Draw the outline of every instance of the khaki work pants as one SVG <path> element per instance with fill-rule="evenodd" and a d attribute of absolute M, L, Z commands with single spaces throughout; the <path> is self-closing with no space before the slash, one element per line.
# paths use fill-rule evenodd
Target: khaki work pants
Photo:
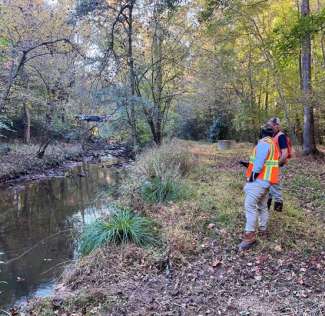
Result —
<path fill-rule="evenodd" d="M 252 182 L 247 182 L 244 188 L 245 196 L 245 208 L 246 220 L 245 231 L 248 232 L 256 231 L 257 222 L 258 222 L 260 230 L 266 230 L 269 218 L 269 214 L 267 206 L 267 202 L 269 195 L 269 187 L 265 188 L 265 186 L 258 181 Z"/>

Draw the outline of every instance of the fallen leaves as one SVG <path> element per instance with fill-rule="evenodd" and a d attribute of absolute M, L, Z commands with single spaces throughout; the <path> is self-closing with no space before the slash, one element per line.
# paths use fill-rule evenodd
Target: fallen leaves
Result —
<path fill-rule="evenodd" d="M 254 279 L 257 281 L 261 281 L 262 279 L 262 275 L 255 275 Z"/>
<path fill-rule="evenodd" d="M 256 257 L 256 263 L 257 265 L 261 265 L 267 263 L 268 259 L 269 261 L 269 256 L 267 255 L 260 255 Z"/>
<path fill-rule="evenodd" d="M 19 311 L 14 307 L 10 309 L 9 312 L 10 316 L 19 316 Z"/>
<path fill-rule="evenodd" d="M 217 258 L 212 262 L 211 266 L 215 268 L 221 266 L 222 264 L 222 259 L 218 258 Z"/>

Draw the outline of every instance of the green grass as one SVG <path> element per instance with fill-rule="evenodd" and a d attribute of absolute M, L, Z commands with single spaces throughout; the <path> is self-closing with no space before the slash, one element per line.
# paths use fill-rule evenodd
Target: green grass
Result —
<path fill-rule="evenodd" d="M 165 143 L 158 147 L 155 146 L 146 150 L 138 156 L 136 162 L 129 171 L 128 176 L 123 181 L 120 192 L 124 199 L 123 203 L 133 208 L 138 209 L 144 208 L 145 204 L 165 203 L 165 202 L 182 200 L 188 197 L 190 191 L 188 186 L 184 185 L 185 180 L 192 169 L 194 165 L 194 160 L 193 155 L 189 152 L 188 147 L 184 142 L 175 140 L 170 142 Z"/>
<path fill-rule="evenodd" d="M 112 215 L 107 219 L 100 219 L 86 226 L 81 236 L 80 240 L 79 251 L 81 255 L 86 255 L 98 248 L 107 244 L 117 245 L 123 243 L 127 243 L 131 242 L 141 246 L 152 245 L 157 243 L 156 231 L 154 222 L 147 218 L 136 214 L 129 210 L 125 209 L 116 209 Z"/>
<path fill-rule="evenodd" d="M 233 229 L 242 224 L 243 210 L 243 195 L 242 190 L 244 182 L 243 177 L 236 173 L 232 173 L 219 170 L 217 171 L 212 168 L 207 167 L 196 170 L 198 173 L 196 174 L 195 181 L 192 185 L 196 190 L 195 202 L 202 211 L 209 214 L 209 218 L 206 223 L 212 222 L 216 223 L 219 227 L 224 227 L 229 229 Z"/>
<path fill-rule="evenodd" d="M 193 204 L 192 207 L 197 208 L 204 216 L 193 218 L 193 221 L 200 220 L 201 224 L 197 226 L 209 236 L 214 236 L 214 232 L 225 229 L 230 235 L 229 242 L 236 244 L 245 224 L 245 220 L 244 197 L 243 188 L 245 184 L 245 178 L 241 169 L 237 168 L 235 164 L 231 160 L 238 156 L 243 156 L 245 152 L 241 153 L 233 152 L 222 153 L 225 157 L 218 154 L 218 158 L 214 160 L 211 158 L 214 151 L 206 146 L 202 146 L 206 159 L 202 161 L 198 167 L 193 170 L 188 179 L 191 186 L 195 188 L 195 195 L 192 200 Z M 324 191 L 321 181 L 315 176 L 311 175 L 307 177 L 297 174 L 295 170 L 291 171 L 292 179 L 286 179 L 284 184 L 285 190 L 284 194 L 285 208 L 282 213 L 270 212 L 270 217 L 269 226 L 270 236 L 267 242 L 263 243 L 271 249 L 273 244 L 279 244 L 285 249 L 293 249 L 299 251 L 303 251 L 307 249 L 320 249 L 324 236 L 321 222 L 307 212 L 300 206 L 307 201 L 318 207 L 323 205 L 324 201 Z M 210 223 L 216 224 L 216 229 L 209 229 L 207 228 Z"/>
<path fill-rule="evenodd" d="M 164 179 L 158 178 L 160 177 L 156 177 L 151 180 L 144 182 L 141 188 L 141 196 L 145 202 L 154 203 L 159 203 L 171 201 L 176 201 L 186 197 L 187 193 L 186 187 L 181 183 L 175 179 L 168 177 Z"/>
<path fill-rule="evenodd" d="M 312 204 L 313 207 L 318 208 L 325 207 L 325 194 L 324 187 L 322 184 L 320 179 L 313 175 L 299 174 L 300 175 L 295 175 L 292 179 L 288 184 L 291 193 L 298 197 L 300 197 L 302 193 L 305 200 Z"/>

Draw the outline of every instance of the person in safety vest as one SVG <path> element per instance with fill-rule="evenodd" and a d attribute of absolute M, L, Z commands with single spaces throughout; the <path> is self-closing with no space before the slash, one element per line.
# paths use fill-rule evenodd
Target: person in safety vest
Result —
<path fill-rule="evenodd" d="M 245 250 L 251 248 L 256 242 L 256 227 L 258 221 L 259 229 L 259 234 L 266 237 L 269 214 L 267 204 L 270 186 L 279 183 L 279 161 L 280 155 L 278 147 L 272 137 L 274 133 L 271 125 L 267 125 L 261 128 L 261 138 L 253 151 L 249 161 L 246 176 L 247 182 L 244 188 L 245 196 L 245 201 L 246 221 L 245 230 L 242 241 L 239 246 L 239 250 Z"/>
<path fill-rule="evenodd" d="M 270 191 L 268 202 L 268 209 L 270 210 L 272 203 L 272 199 L 274 199 L 274 210 L 280 212 L 283 210 L 282 184 L 284 175 L 285 167 L 287 163 L 288 159 L 288 150 L 289 146 L 288 142 L 287 137 L 281 130 L 280 119 L 277 117 L 272 117 L 268 122 L 269 125 L 271 125 L 274 131 L 274 135 L 273 138 L 278 147 L 280 151 L 280 157 L 279 161 L 280 171 L 280 179 L 279 183 L 271 186 Z"/>

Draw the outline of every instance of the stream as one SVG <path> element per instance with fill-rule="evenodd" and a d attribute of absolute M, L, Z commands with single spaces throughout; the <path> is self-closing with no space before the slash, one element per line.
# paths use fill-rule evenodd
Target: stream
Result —
<path fill-rule="evenodd" d="M 108 213 L 108 205 L 116 196 L 120 178 L 120 173 L 119 169 L 107 167 L 101 164 L 84 164 L 68 169 L 65 177 L 54 177 L 36 181 L 31 181 L 9 188 L 0 189 L 0 309 L 25 302 L 29 298 L 33 296 L 47 296 L 53 292 L 56 282 L 65 265 L 77 257 L 77 245 L 76 238 L 82 227 L 98 217 Z"/>

